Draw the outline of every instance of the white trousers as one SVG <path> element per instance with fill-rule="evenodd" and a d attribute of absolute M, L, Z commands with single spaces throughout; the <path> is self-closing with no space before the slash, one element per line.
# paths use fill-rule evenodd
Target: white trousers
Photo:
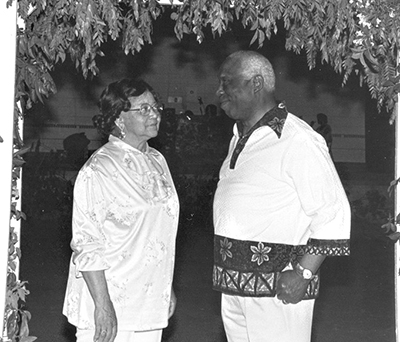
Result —
<path fill-rule="evenodd" d="M 116 338 L 114 342 L 161 342 L 162 333 L 162 329 L 158 330 L 146 331 L 141 332 L 129 331 L 118 331 Z M 76 335 L 77 339 L 77 342 L 93 342 L 93 339 L 95 331 L 93 330 L 89 330 L 77 329 Z"/>
<path fill-rule="evenodd" d="M 222 294 L 221 310 L 223 322 L 228 342 L 310 342 L 311 335 L 313 311 L 315 300 L 304 300 L 297 304 L 284 304 L 275 297 L 242 297 Z"/>

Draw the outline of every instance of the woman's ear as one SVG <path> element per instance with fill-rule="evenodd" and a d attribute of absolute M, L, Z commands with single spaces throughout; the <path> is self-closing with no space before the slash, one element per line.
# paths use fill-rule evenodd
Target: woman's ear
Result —
<path fill-rule="evenodd" d="M 124 119 L 118 118 L 115 121 L 116 128 L 117 128 L 119 132 L 118 131 L 116 135 L 122 140 L 124 139 L 126 135 L 125 128 L 123 120 Z"/>
<path fill-rule="evenodd" d="M 121 119 L 120 117 L 115 120 L 115 124 L 122 132 L 124 128 L 124 124 L 123 119 Z"/>

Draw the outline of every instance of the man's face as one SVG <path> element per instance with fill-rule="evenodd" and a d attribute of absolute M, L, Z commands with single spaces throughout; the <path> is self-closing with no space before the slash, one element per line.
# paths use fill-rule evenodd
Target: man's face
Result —
<path fill-rule="evenodd" d="M 219 76 L 219 86 L 216 92 L 220 102 L 221 107 L 230 118 L 237 120 L 244 120 L 251 114 L 251 103 L 253 99 L 252 84 L 251 79 L 244 79 L 241 73 L 242 68 L 239 60 L 228 60 L 222 65 Z"/>

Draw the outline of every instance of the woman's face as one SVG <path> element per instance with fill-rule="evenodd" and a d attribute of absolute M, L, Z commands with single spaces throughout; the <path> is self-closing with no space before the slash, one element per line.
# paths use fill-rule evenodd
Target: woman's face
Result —
<path fill-rule="evenodd" d="M 139 144 L 157 136 L 161 119 L 161 113 L 155 109 L 158 105 L 151 92 L 147 91 L 140 96 L 129 98 L 131 104 L 131 108 L 129 111 L 120 113 L 120 119 L 123 125 L 126 136 L 124 140 L 137 148 Z M 145 113 L 139 109 L 144 105 L 150 105 L 149 110 Z"/>

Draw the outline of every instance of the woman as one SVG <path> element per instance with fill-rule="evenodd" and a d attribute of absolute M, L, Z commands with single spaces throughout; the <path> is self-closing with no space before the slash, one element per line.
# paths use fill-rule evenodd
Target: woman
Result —
<path fill-rule="evenodd" d="M 77 341 L 120 342 L 161 342 L 162 329 L 166 326 L 175 309 L 176 301 L 172 288 L 176 233 L 178 224 L 179 204 L 175 188 L 165 159 L 158 151 L 148 146 L 147 140 L 157 136 L 161 117 L 161 110 L 151 87 L 143 81 L 125 79 L 110 84 L 102 93 L 99 103 L 101 114 L 93 118 L 95 126 L 101 131 L 109 135 L 109 141 L 92 155 L 79 172 L 74 189 L 72 256 L 63 312 L 71 323 L 77 327 Z"/>

